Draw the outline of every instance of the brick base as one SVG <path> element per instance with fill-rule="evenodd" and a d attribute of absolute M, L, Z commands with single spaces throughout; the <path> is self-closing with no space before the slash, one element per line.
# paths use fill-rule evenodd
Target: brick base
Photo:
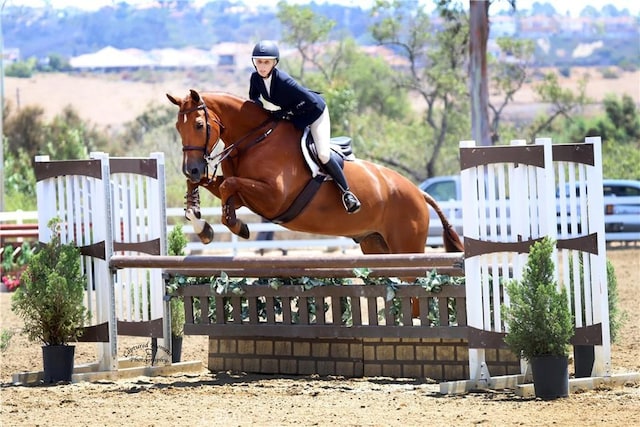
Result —
<path fill-rule="evenodd" d="M 349 338 L 319 339 L 257 338 L 210 338 L 208 368 L 213 372 L 230 370 L 253 373 L 299 375 L 308 375 L 313 374 L 352 377 L 364 377 L 379 376 L 403 378 L 428 378 L 440 381 L 450 381 L 468 379 L 469 375 L 467 342 L 462 340 L 408 338 Z M 492 375 L 516 374 L 520 372 L 519 360 L 510 351 L 502 349 L 494 349 L 485 351 L 486 362 Z"/>

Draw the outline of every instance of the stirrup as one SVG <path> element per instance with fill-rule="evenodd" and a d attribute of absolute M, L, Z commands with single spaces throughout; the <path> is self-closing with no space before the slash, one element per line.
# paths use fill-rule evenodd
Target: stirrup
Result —
<path fill-rule="evenodd" d="M 350 191 L 345 191 L 342 196 L 342 201 L 346 211 L 349 213 L 355 213 L 360 210 L 361 204 L 355 195 Z"/>

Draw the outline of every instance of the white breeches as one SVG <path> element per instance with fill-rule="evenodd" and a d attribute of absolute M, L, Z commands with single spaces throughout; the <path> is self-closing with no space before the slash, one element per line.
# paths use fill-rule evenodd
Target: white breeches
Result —
<path fill-rule="evenodd" d="M 321 116 L 314 122 L 310 126 L 311 133 L 315 142 L 318 156 L 322 164 L 326 164 L 330 159 L 330 139 L 331 135 L 330 120 L 330 116 L 327 108 L 325 107 Z"/>

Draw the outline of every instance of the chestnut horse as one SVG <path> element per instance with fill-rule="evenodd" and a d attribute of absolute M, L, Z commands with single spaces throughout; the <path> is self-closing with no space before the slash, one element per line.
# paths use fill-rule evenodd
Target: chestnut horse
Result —
<path fill-rule="evenodd" d="M 249 237 L 248 226 L 236 217 L 235 210 L 243 205 L 262 217 L 282 223 L 287 229 L 318 234 L 350 237 L 359 244 L 363 254 L 404 253 L 424 253 L 429 226 L 429 204 L 437 213 L 444 227 L 443 240 L 447 251 L 464 251 L 459 238 L 434 199 L 400 174 L 388 168 L 364 160 L 344 161 L 344 171 L 351 188 L 363 204 L 356 214 L 348 214 L 343 207 L 339 191 L 334 183 L 324 182 L 297 214 L 279 222 L 313 177 L 304 159 L 300 142 L 303 133 L 286 120 L 274 120 L 266 110 L 252 102 L 227 93 L 209 92 L 199 93 L 192 89 L 184 99 L 167 94 L 168 99 L 179 108 L 176 127 L 182 139 L 183 161 L 182 169 L 187 179 L 187 209 L 198 209 L 199 199 L 195 202 L 190 196 L 202 186 L 221 199 L 223 210 L 221 221 L 234 233 L 245 238 Z M 223 178 L 215 179 L 208 178 L 211 167 L 222 166 Z M 224 143 L 224 148 L 215 146 Z"/>

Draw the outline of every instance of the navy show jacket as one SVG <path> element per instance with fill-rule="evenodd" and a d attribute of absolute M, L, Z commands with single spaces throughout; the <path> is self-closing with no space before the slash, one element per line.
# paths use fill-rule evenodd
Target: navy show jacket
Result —
<path fill-rule="evenodd" d="M 262 105 L 259 99 L 260 95 L 269 102 L 279 107 L 284 111 L 292 112 L 291 122 L 299 129 L 304 129 L 320 117 L 326 106 L 325 102 L 319 94 L 308 89 L 300 84 L 284 71 L 274 68 L 272 73 L 270 93 L 268 95 L 264 80 L 256 71 L 252 73 L 250 80 L 249 99 Z"/>

